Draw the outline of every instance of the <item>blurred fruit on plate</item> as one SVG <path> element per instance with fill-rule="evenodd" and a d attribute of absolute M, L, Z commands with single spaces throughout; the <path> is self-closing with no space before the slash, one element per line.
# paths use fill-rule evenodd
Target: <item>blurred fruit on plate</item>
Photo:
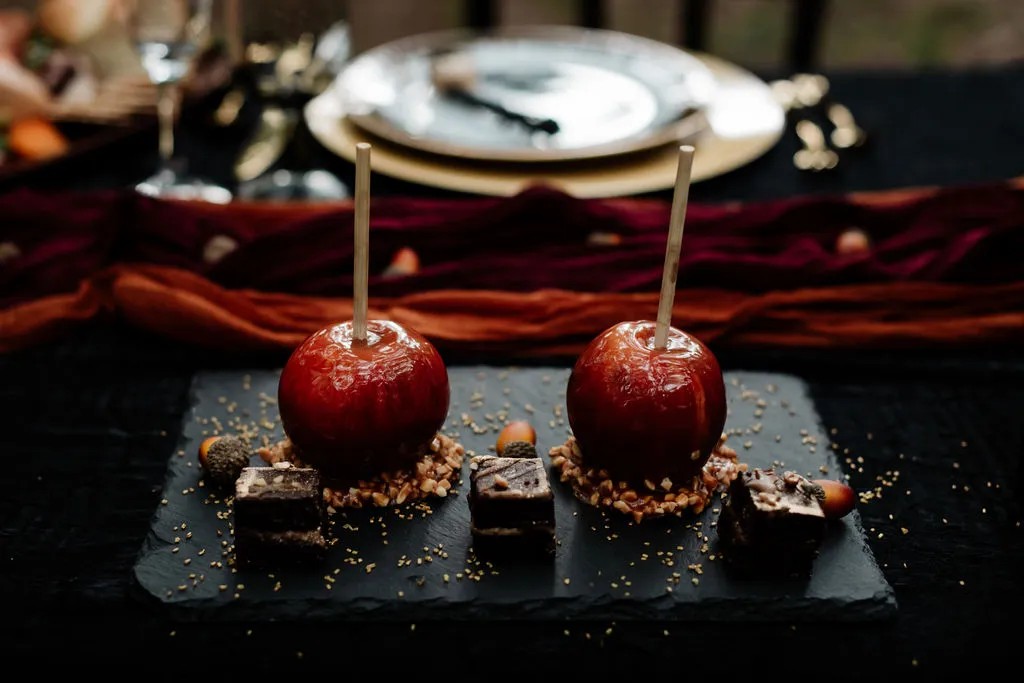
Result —
<path fill-rule="evenodd" d="M 0 164 L 6 174 L 24 166 L 17 163 L 53 160 L 79 149 L 79 143 L 92 136 L 113 139 L 118 136 L 102 134 L 116 128 L 138 128 L 143 122 L 155 120 L 157 90 L 145 75 L 128 29 L 129 0 L 39 0 L 33 10 L 0 9 Z M 188 102 L 203 98 L 232 78 L 232 65 L 225 63 L 223 51 L 210 50 L 195 60 L 194 71 L 183 94 Z"/>
<path fill-rule="evenodd" d="M 40 160 L 49 159 L 61 156 L 67 152 L 69 144 L 67 139 L 56 127 L 53 123 L 45 119 L 37 118 L 22 118 L 10 123 L 7 135 L 7 144 L 10 151 L 19 157 L 32 160 Z"/>

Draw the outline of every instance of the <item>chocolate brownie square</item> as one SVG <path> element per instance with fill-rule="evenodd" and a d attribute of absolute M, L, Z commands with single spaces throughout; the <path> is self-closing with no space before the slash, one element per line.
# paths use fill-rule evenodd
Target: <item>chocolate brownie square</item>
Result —
<path fill-rule="evenodd" d="M 718 521 L 717 529 L 726 560 L 733 569 L 744 575 L 772 577 L 808 577 L 825 535 L 826 523 L 821 504 L 823 492 L 819 486 L 795 472 L 778 473 L 771 469 L 755 469 L 744 473 L 730 484 L 728 497 Z"/>
<path fill-rule="evenodd" d="M 476 456 L 471 461 L 471 485 L 469 499 L 471 514 L 471 531 L 474 538 L 474 549 L 488 552 L 496 548 L 517 549 L 542 549 L 548 552 L 554 551 L 555 518 L 554 513 L 554 498 L 543 462 L 538 458 L 512 458 L 485 456 Z"/>

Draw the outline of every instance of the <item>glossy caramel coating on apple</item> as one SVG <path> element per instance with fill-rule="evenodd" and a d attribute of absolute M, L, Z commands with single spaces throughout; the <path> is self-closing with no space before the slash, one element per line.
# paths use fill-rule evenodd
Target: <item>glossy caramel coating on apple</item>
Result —
<path fill-rule="evenodd" d="M 446 368 L 436 349 L 417 332 L 390 321 L 368 321 L 368 342 L 355 342 L 352 338 L 352 321 L 325 328 L 310 336 L 294 350 L 282 373 L 279 385 L 279 407 L 284 429 L 303 461 L 319 469 L 327 478 L 348 479 L 367 477 L 401 468 L 412 467 L 443 424 L 448 410 L 450 391 Z"/>
<path fill-rule="evenodd" d="M 605 468 L 613 479 L 640 482 L 646 479 L 659 484 L 664 477 L 681 484 L 698 474 L 721 436 L 726 414 L 725 386 L 717 359 L 702 343 L 678 329 L 671 328 L 666 350 L 654 350 L 655 323 L 651 321 L 622 322 L 608 329 L 592 341 L 579 358 L 571 374 L 566 397 L 569 422 L 580 447 L 586 468 Z"/>

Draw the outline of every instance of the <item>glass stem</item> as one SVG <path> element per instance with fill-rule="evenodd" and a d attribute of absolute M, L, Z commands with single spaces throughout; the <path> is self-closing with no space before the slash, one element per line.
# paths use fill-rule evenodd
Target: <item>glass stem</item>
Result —
<path fill-rule="evenodd" d="M 157 114 L 158 112 L 160 171 L 169 171 L 174 152 L 174 135 L 176 95 L 174 88 L 169 83 L 159 83 L 158 90 Z"/>

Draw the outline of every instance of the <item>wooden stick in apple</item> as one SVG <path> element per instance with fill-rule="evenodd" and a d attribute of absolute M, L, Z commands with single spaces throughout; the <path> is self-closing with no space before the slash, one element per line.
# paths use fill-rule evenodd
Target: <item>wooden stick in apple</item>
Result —
<path fill-rule="evenodd" d="M 424 458 L 433 459 L 434 442 L 449 410 L 450 390 L 445 363 L 434 346 L 414 330 L 390 319 L 368 320 L 368 258 L 370 195 L 370 144 L 356 144 L 354 228 L 353 320 L 332 324 L 315 331 L 294 349 L 281 374 L 278 389 L 278 406 L 285 433 L 304 464 L 317 468 L 326 479 L 351 483 L 398 471 L 417 472 L 416 465 Z M 391 495 L 390 488 L 385 496 L 388 505 L 406 500 L 409 493 Z M 379 495 L 373 502 L 380 505 Z"/>
<path fill-rule="evenodd" d="M 362 343 L 367 341 L 369 216 L 370 202 L 370 163 L 371 145 L 367 143 L 357 143 L 356 149 L 355 201 L 354 216 L 354 269 L 353 292 L 353 340 Z"/>
<path fill-rule="evenodd" d="M 694 146 L 684 145 L 679 148 L 678 167 L 671 214 L 657 318 L 655 334 L 655 348 L 662 350 L 667 348 L 679 264 L 680 252 L 687 206 L 694 151 Z"/>
<path fill-rule="evenodd" d="M 686 502 L 676 507 L 680 509 L 695 505 L 699 510 L 710 501 L 710 490 L 701 486 L 703 471 L 721 437 L 727 412 L 725 386 L 719 364 L 710 350 L 696 337 L 670 326 L 694 151 L 692 146 L 679 147 L 677 179 L 671 216 L 657 320 L 624 321 L 603 331 L 584 349 L 573 368 L 566 390 L 566 412 L 578 450 L 578 462 L 584 473 L 605 471 L 611 480 L 639 483 L 651 493 L 663 480 L 671 483 L 660 491 L 671 491 L 673 496 L 686 491 Z M 600 487 L 603 475 L 594 478 L 588 474 L 583 478 Z M 585 483 L 573 478 L 575 488 Z"/>

